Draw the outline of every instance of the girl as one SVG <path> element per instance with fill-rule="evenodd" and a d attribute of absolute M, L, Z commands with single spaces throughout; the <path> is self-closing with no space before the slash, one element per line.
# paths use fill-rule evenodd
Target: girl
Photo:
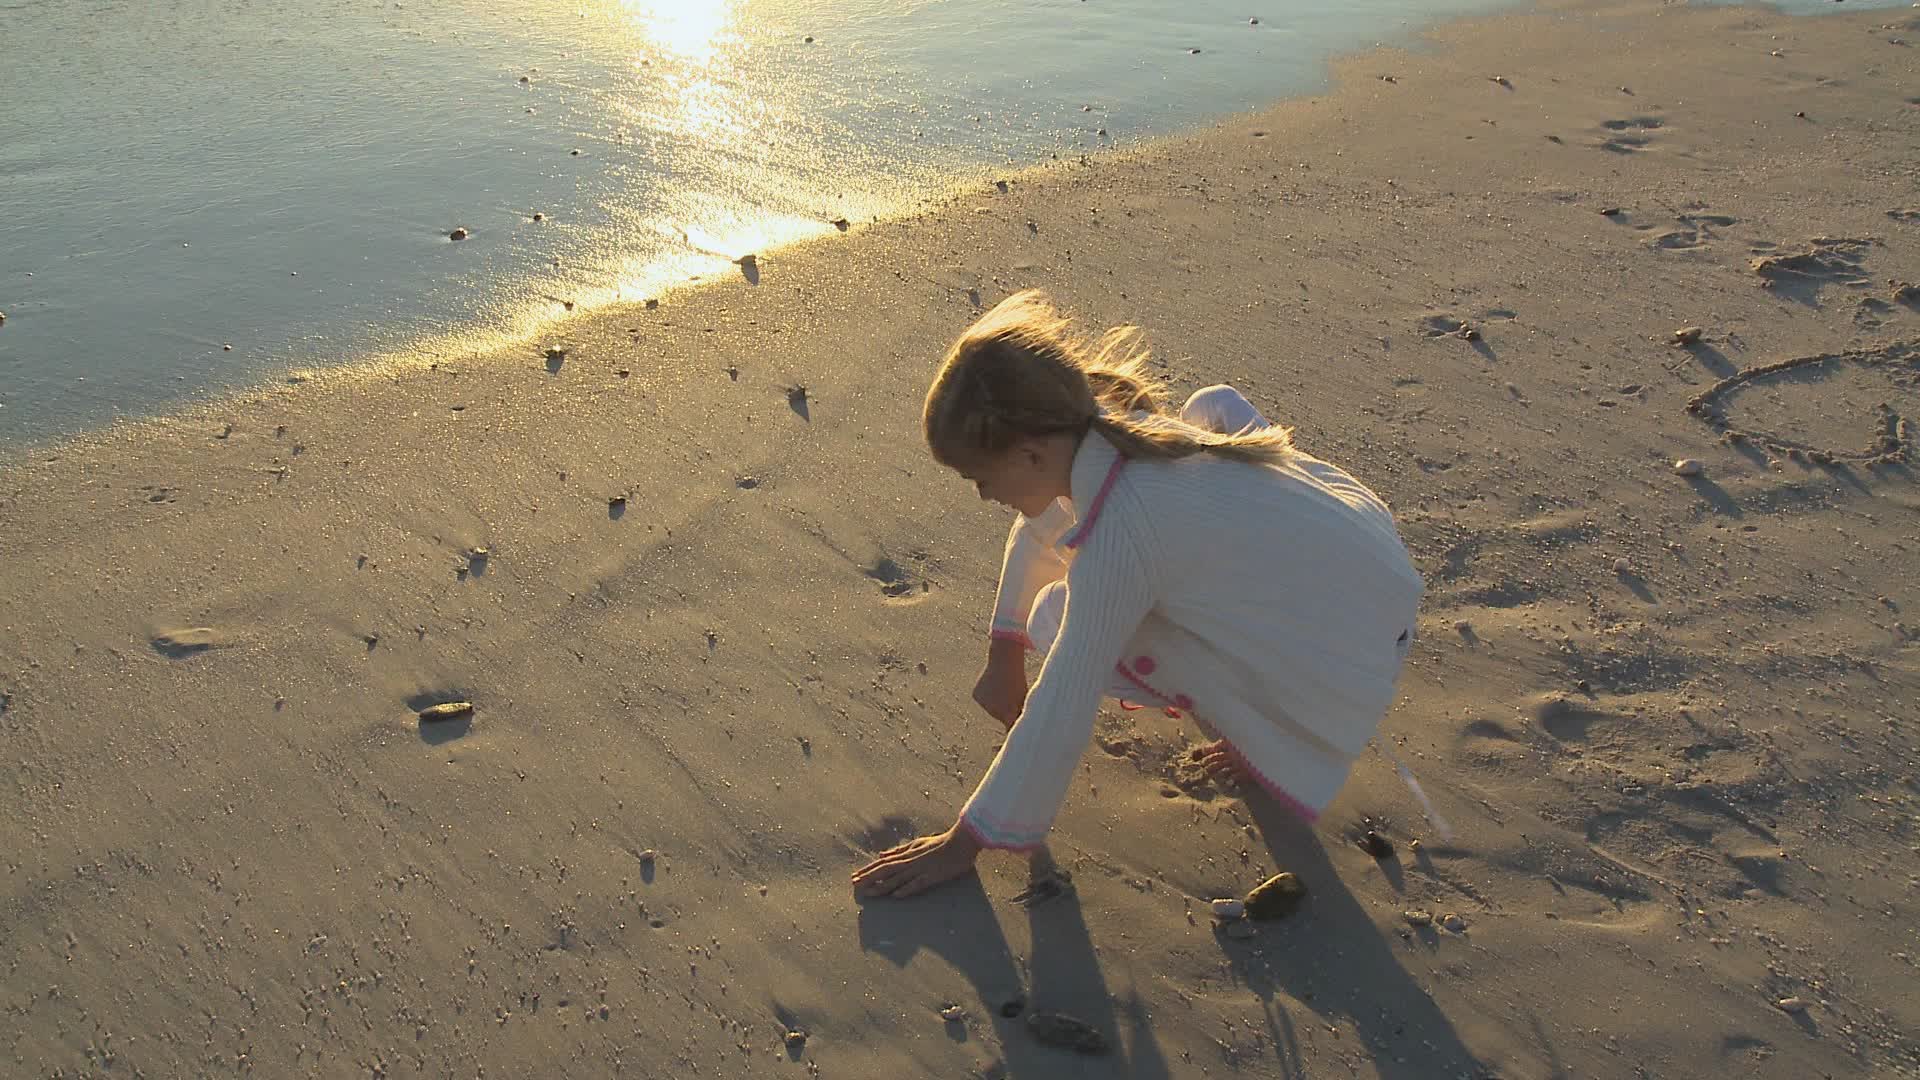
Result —
<path fill-rule="evenodd" d="M 1011 729 L 992 766 L 950 830 L 890 849 L 852 875 L 859 895 L 907 897 L 968 872 L 984 848 L 1036 849 L 1059 811 L 1104 695 L 1189 715 L 1216 741 L 1203 750 L 1210 769 L 1243 775 L 1311 822 L 1336 794 L 1388 708 L 1411 637 L 1422 585 L 1383 501 L 1347 474 L 1292 447 L 1289 430 L 1270 425 L 1231 387 L 1213 387 L 1196 394 L 1178 417 L 1163 412 L 1143 373 L 1145 356 L 1136 327 L 1118 327 L 1089 344 L 1041 293 L 1030 290 L 1006 299 L 967 330 L 950 349 L 927 395 L 922 422 L 933 457 L 975 484 L 981 496 L 1019 511 L 1007 548 L 988 663 L 974 697 Z M 1047 654 L 1028 696 L 1022 649 Z"/>

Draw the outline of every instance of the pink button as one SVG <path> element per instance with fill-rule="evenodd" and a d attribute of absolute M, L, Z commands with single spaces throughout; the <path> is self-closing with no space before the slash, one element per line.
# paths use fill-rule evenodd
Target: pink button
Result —
<path fill-rule="evenodd" d="M 1137 673 L 1143 676 L 1151 676 L 1157 667 L 1156 662 L 1149 656 L 1142 655 L 1134 661 L 1134 668 Z"/>

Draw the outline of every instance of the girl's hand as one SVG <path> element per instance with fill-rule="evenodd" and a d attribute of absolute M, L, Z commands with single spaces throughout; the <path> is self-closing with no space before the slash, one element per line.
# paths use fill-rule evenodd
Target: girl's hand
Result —
<path fill-rule="evenodd" d="M 1222 739 L 1215 742 L 1196 747 L 1190 753 L 1191 758 L 1200 764 L 1209 777 L 1216 782 L 1241 787 L 1250 786 L 1253 778 L 1242 765 L 1226 740 Z"/>
<path fill-rule="evenodd" d="M 943 834 L 918 838 L 884 852 L 852 875 L 856 895 L 862 897 L 891 896 L 902 900 L 972 871 L 981 847 L 969 832 L 957 826 Z"/>
<path fill-rule="evenodd" d="M 1024 646 L 1017 642 L 997 638 L 991 646 L 988 661 L 973 690 L 973 699 L 983 710 L 1010 729 L 1020 716 L 1028 693 L 1024 653 Z"/>

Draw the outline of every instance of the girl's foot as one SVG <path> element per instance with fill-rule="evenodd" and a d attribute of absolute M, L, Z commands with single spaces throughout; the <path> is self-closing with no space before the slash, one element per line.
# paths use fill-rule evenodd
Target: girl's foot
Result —
<path fill-rule="evenodd" d="M 1190 753 L 1191 759 L 1197 762 L 1214 782 L 1237 788 L 1252 783 L 1252 777 L 1242 764 L 1227 740 L 1223 739 L 1196 747 Z"/>

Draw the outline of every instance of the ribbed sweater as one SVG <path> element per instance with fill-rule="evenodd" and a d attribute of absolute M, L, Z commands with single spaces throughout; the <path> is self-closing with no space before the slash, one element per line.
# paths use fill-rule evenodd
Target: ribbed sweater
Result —
<path fill-rule="evenodd" d="M 1071 505 L 1021 523 L 1012 536 L 994 623 L 995 636 L 1024 636 L 1025 620 L 1040 589 L 1063 574 L 1068 585 L 1065 618 L 1018 721 L 960 816 L 962 825 L 987 847 L 1028 848 L 1040 843 L 1056 818 L 1091 733 L 1103 691 L 1118 680 L 1135 689 L 1129 697 L 1185 712 L 1221 739 L 1270 793 L 1311 820 L 1333 799 L 1388 708 L 1423 586 L 1382 500 L 1341 469 L 1300 452 L 1283 465 L 1253 465 L 1203 453 L 1175 461 L 1129 461 L 1096 431 L 1084 438 L 1071 467 Z"/>

